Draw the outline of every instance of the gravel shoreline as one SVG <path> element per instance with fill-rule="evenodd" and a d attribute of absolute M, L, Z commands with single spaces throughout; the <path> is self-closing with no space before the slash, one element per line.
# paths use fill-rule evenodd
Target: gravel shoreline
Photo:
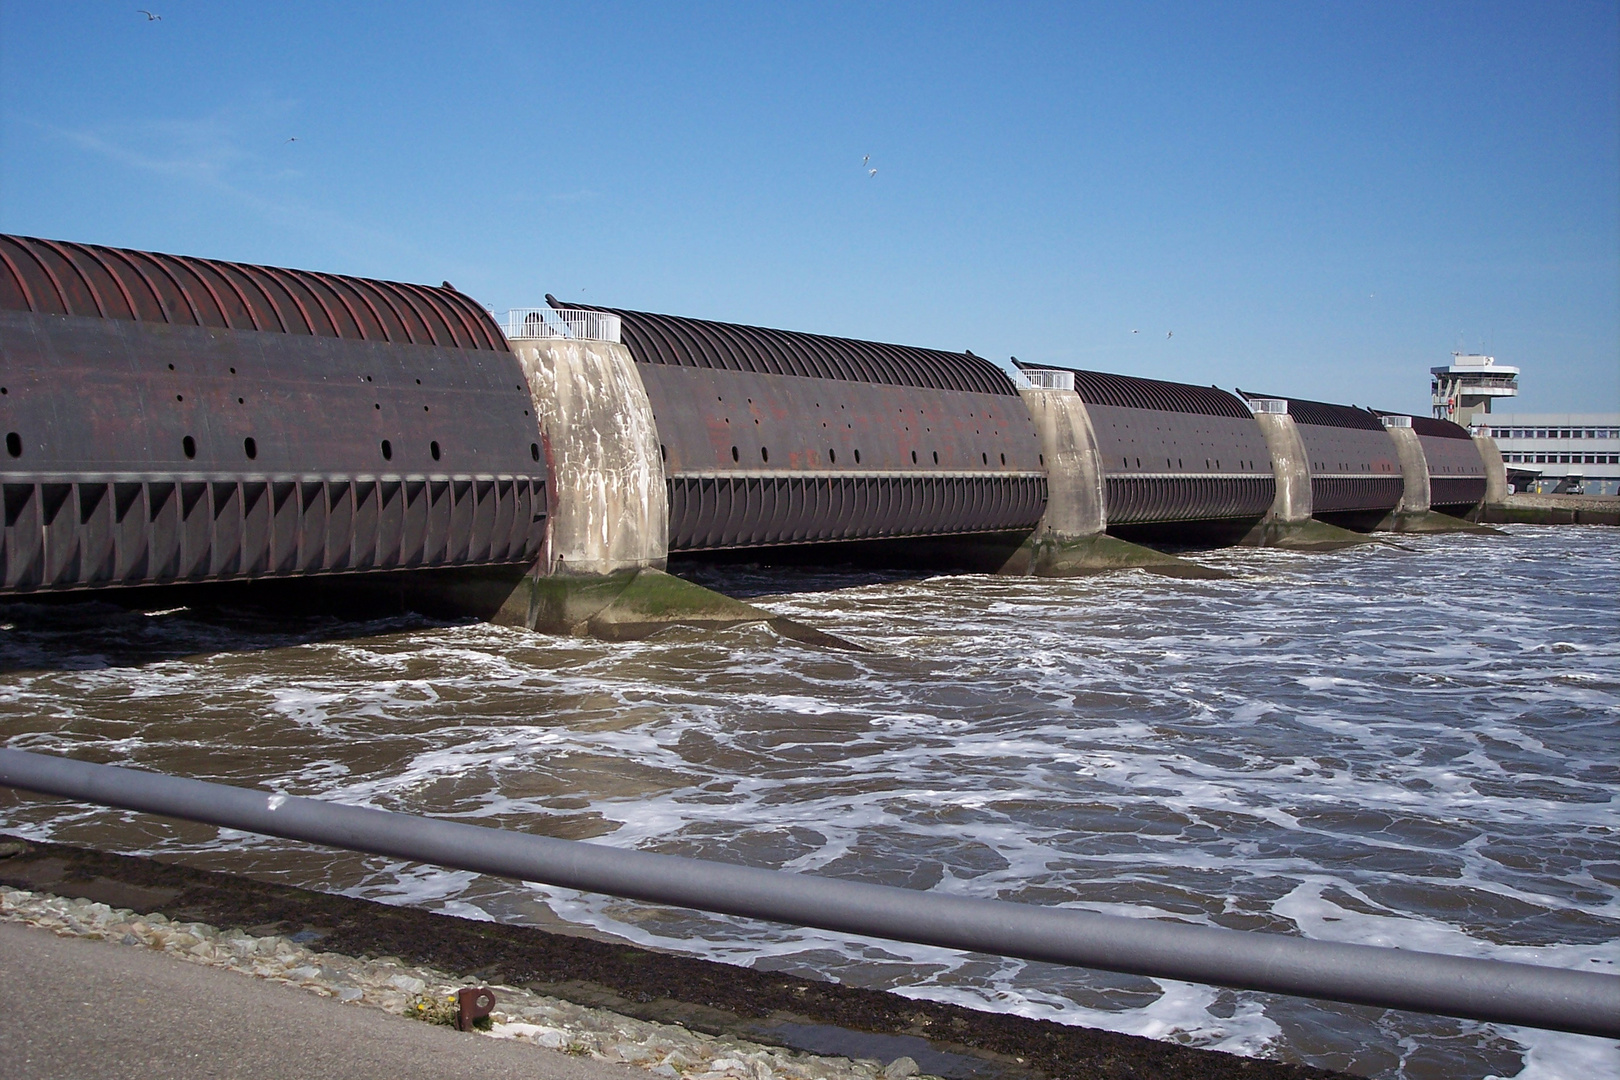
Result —
<path fill-rule="evenodd" d="M 367 958 L 313 950 L 293 937 L 255 936 L 238 929 L 220 929 L 204 923 L 172 921 L 161 913 L 143 914 L 97 902 L 0 886 L 0 919 L 46 929 L 58 934 L 162 951 L 181 960 L 221 968 L 299 988 L 342 1004 L 375 1008 L 397 1015 L 443 1013 L 441 1004 L 469 983 L 432 968 L 410 965 L 394 957 Z M 905 1056 L 890 1062 L 820 1056 L 697 1032 L 673 1025 L 645 1021 L 495 983 L 496 1002 L 487 1036 L 525 1042 L 543 1050 L 638 1066 L 669 1080 L 896 1080 L 921 1076 L 915 1061 Z"/>

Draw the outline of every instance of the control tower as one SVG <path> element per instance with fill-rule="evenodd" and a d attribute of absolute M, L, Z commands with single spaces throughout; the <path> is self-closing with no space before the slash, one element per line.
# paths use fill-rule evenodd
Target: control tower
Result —
<path fill-rule="evenodd" d="M 1479 422 L 1478 415 L 1491 413 L 1493 398 L 1517 396 L 1519 367 L 1498 365 L 1493 356 L 1454 352 L 1451 365 L 1431 368 L 1432 416 L 1466 426 Z"/>

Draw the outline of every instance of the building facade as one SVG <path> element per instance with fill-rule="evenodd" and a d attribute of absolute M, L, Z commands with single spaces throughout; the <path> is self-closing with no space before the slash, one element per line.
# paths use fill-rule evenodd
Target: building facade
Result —
<path fill-rule="evenodd" d="M 1477 418 L 1473 429 L 1493 437 L 1502 453 L 1510 484 L 1522 491 L 1620 495 L 1620 412 L 1603 413 L 1502 413 Z"/>

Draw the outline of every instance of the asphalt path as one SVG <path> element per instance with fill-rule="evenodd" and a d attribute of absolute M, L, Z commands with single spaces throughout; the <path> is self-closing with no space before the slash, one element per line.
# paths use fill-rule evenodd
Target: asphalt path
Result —
<path fill-rule="evenodd" d="M 0 923 L 0 982 L 11 998 L 0 1011 L 0 1075 L 13 1080 L 211 1080 L 215 1078 L 343 1080 L 647 1080 L 645 1070 L 582 1059 L 541 1048 L 427 1024 L 370 1008 L 344 1005 L 299 989 L 237 973 L 182 961 L 152 950 L 61 936 L 22 924 Z"/>

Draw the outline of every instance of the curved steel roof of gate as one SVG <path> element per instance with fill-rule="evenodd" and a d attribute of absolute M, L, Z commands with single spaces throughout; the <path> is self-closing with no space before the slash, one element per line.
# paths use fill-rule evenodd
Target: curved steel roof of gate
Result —
<path fill-rule="evenodd" d="M 1224 390 L 1165 381 L 1044 365 L 1026 364 L 1013 360 L 1020 370 L 1053 370 L 1070 372 L 1074 377 L 1074 388 L 1084 402 L 1091 404 L 1248 419 L 1253 415 L 1242 400 Z"/>
<path fill-rule="evenodd" d="M 508 351 L 504 336 L 480 305 L 448 285 L 434 287 L 0 234 L 0 309 L 31 312 L 461 348 Z"/>
<path fill-rule="evenodd" d="M 991 363 L 968 352 L 960 353 L 587 305 L 565 304 L 548 295 L 552 307 L 601 311 L 620 316 L 624 342 L 638 363 L 731 370 L 1014 396 L 1018 392 L 1007 374 Z"/>
<path fill-rule="evenodd" d="M 1246 392 L 1239 390 L 1239 394 L 1250 400 L 1270 398 L 1288 401 L 1288 412 L 1297 423 L 1331 427 L 1368 430 L 1384 430 L 1381 420 L 1370 410 L 1358 407 Z"/>
<path fill-rule="evenodd" d="M 1466 428 L 1453 422 L 1438 418 L 1401 414 L 1379 410 L 1373 410 L 1377 416 L 1409 415 L 1412 428 L 1417 435 L 1424 436 L 1471 440 L 1471 436 Z"/>

